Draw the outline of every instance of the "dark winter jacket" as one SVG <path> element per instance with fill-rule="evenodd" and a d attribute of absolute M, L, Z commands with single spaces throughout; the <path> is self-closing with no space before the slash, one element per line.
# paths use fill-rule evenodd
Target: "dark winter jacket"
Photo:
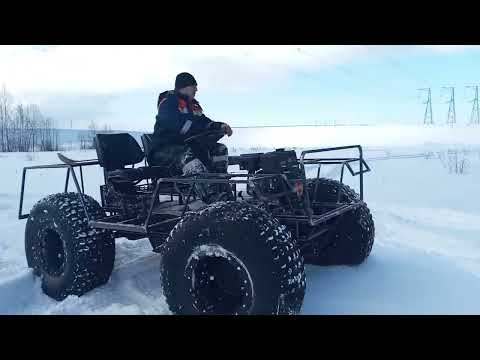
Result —
<path fill-rule="evenodd" d="M 201 106 L 195 99 L 190 100 L 185 96 L 172 90 L 163 92 L 159 96 L 157 104 L 158 111 L 152 139 L 152 152 L 157 151 L 166 146 L 170 145 L 183 144 L 184 140 L 203 131 L 211 124 L 213 125 L 213 121 L 204 115 Z"/>

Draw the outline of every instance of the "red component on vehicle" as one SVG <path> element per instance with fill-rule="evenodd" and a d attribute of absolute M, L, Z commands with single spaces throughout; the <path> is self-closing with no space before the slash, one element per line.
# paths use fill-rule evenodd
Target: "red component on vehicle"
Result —
<path fill-rule="evenodd" d="M 301 197 L 303 194 L 304 190 L 304 186 L 302 181 L 298 180 L 297 180 L 294 187 L 298 197 Z"/>

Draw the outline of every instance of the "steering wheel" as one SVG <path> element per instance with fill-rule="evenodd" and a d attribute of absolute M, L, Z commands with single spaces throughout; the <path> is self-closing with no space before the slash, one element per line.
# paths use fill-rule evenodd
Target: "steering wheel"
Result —
<path fill-rule="evenodd" d="M 188 138 L 183 142 L 186 144 L 190 144 L 194 142 L 203 143 L 215 143 L 223 137 L 225 136 L 225 131 L 222 129 L 217 129 L 213 130 L 208 130 L 195 135 Z"/>

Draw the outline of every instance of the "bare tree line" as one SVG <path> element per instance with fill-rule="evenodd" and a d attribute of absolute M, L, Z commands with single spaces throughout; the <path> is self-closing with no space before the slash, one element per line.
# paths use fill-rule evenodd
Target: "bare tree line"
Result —
<path fill-rule="evenodd" d="M 14 104 L 14 99 L 7 91 L 5 85 L 0 92 L 0 152 L 23 152 L 46 151 L 54 151 L 59 149 L 58 138 L 58 132 L 55 128 L 55 124 L 53 119 L 44 116 L 37 105 L 29 104 Z"/>

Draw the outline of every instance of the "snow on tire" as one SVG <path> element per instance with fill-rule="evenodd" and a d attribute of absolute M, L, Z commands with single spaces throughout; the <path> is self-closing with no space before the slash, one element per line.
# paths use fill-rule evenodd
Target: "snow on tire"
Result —
<path fill-rule="evenodd" d="M 268 213 L 258 208 L 243 202 L 217 202 L 198 212 L 190 213 L 176 225 L 168 237 L 161 262 L 161 277 L 164 294 L 172 312 L 178 314 L 295 314 L 300 312 L 305 292 L 306 283 L 303 258 L 290 232 Z"/>
<path fill-rule="evenodd" d="M 100 285 L 105 284 L 109 279 L 114 265 L 115 253 L 115 243 L 112 234 L 105 230 L 92 229 L 88 224 L 87 218 L 78 193 L 59 193 L 47 197 L 39 201 L 32 209 L 26 224 L 25 237 L 25 248 L 28 266 L 33 268 L 35 274 L 41 277 L 43 290 L 45 294 L 59 301 L 70 295 L 80 296 Z M 84 200 L 90 219 L 97 219 L 105 216 L 104 211 L 96 201 L 87 195 L 82 195 Z"/>

